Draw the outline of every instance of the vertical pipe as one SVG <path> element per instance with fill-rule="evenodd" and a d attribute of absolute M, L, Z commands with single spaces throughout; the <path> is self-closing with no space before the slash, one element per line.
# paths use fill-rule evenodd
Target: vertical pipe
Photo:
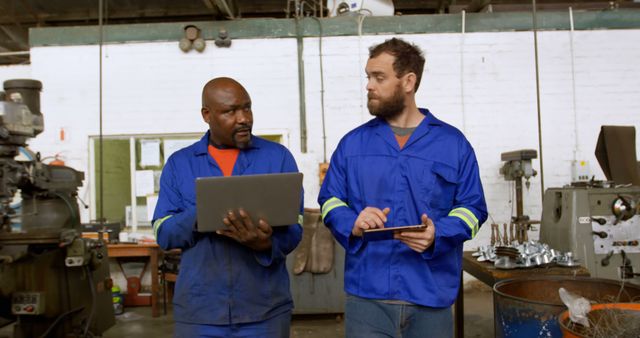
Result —
<path fill-rule="evenodd" d="M 461 25 L 462 25 L 460 53 L 460 72 L 461 70 L 460 79 L 460 91 L 461 99 L 462 121 L 462 129 L 463 133 L 466 133 L 466 113 L 465 102 L 464 79 L 464 49 L 466 26 L 466 13 L 464 9 L 461 12 L 462 19 L 461 17 L 462 22 Z"/>
<path fill-rule="evenodd" d="M 99 193 L 100 197 L 99 210 L 99 223 L 102 229 L 104 225 L 104 166 L 103 157 L 104 159 L 103 150 L 103 78 L 102 50 L 103 44 L 103 0 L 99 0 L 99 152 L 100 165 L 99 169 L 100 175 L 100 189 Z"/>
<path fill-rule="evenodd" d="M 303 52 L 303 39 L 300 24 L 300 17 L 296 15 L 295 22 L 296 31 L 297 49 L 298 72 L 299 90 L 299 100 L 300 122 L 300 129 L 301 153 L 307 153 L 307 136 L 306 113 L 306 102 L 304 69 Z"/>
<path fill-rule="evenodd" d="M 539 150 L 540 168 L 541 192 L 541 199 L 544 198 L 544 173 L 543 158 L 542 135 L 541 110 L 540 105 L 540 89 L 539 68 L 538 51 L 537 28 L 536 4 L 536 0 L 532 0 L 532 19 L 533 23 L 534 43 L 535 64 L 536 86 L 536 97 L 537 111 L 538 133 Z"/>
<path fill-rule="evenodd" d="M 514 220 L 518 221 L 522 220 L 522 216 L 524 215 L 523 206 L 523 190 L 522 177 L 518 177 L 515 181 L 516 185 L 515 189 L 516 193 L 516 219 Z M 512 221 L 513 223 L 513 218 Z"/>
<path fill-rule="evenodd" d="M 578 161 L 578 157 L 580 150 L 578 120 L 576 100 L 575 68 L 574 61 L 575 63 L 574 50 L 574 21 L 573 16 L 572 7 L 569 7 L 570 29 L 570 46 L 571 69 L 572 89 L 572 98 L 574 118 L 575 147 L 574 148 L 574 161 Z"/>
<path fill-rule="evenodd" d="M 366 16 L 359 14 L 356 19 L 358 27 L 358 55 L 359 69 L 364 70 L 362 49 L 362 29 L 364 21 Z M 365 107 L 367 103 L 365 94 L 367 93 L 366 87 L 363 81 L 364 77 L 362 75 L 359 77 L 360 81 L 360 94 L 361 122 L 367 121 L 370 115 L 365 112 Z"/>

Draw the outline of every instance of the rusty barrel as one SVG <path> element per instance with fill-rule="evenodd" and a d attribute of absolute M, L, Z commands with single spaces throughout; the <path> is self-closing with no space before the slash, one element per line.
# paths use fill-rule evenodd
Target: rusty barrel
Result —
<path fill-rule="evenodd" d="M 558 290 L 562 287 L 568 291 L 598 303 L 629 302 L 640 295 L 640 287 L 636 285 L 612 280 L 584 277 L 544 276 L 546 277 L 523 278 L 503 280 L 495 284 L 493 289 L 494 303 L 494 324 L 496 337 L 516 337 L 520 338 L 533 337 L 562 337 L 561 329 L 557 319 L 558 315 L 566 309 L 559 296 Z"/>

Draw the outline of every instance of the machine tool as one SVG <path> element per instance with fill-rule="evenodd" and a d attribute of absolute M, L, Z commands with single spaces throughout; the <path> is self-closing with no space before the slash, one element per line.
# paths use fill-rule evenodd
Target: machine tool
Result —
<path fill-rule="evenodd" d="M 42 85 L 38 80 L 6 80 L 0 103 L 0 314 L 2 326 L 15 321 L 13 337 L 89 337 L 101 334 L 115 323 L 111 294 L 111 284 L 106 246 L 102 240 L 81 238 L 81 227 L 77 201 L 77 190 L 82 184 L 84 174 L 69 167 L 44 164 L 38 154 L 29 154 L 27 161 L 19 161 L 15 159 L 20 151 L 26 149 L 28 139 L 36 136 L 44 130 L 43 118 L 40 109 L 40 92 Z M 21 207 L 18 212 L 10 204 L 19 189 L 21 198 Z M 19 222 L 19 230 L 11 225 Z"/>
<path fill-rule="evenodd" d="M 506 152 L 501 154 L 501 160 L 505 162 L 500 171 L 506 181 L 515 181 L 516 215 L 512 217 L 510 227 L 511 236 L 507 237 L 507 229 L 504 223 L 504 235 L 503 245 L 507 245 L 515 239 L 521 244 L 529 240 L 527 232 L 530 228 L 531 224 L 539 224 L 538 220 L 531 220 L 529 216 L 524 214 L 523 207 L 524 203 L 523 196 L 523 178 L 525 181 L 525 185 L 528 190 L 530 185 L 529 181 L 531 177 L 535 177 L 537 173 L 533 168 L 531 160 L 537 158 L 537 150 L 525 149 L 516 151 Z"/>
<path fill-rule="evenodd" d="M 608 181 L 577 182 L 561 188 L 549 188 L 544 195 L 540 241 L 548 244 L 553 248 L 563 251 L 571 251 L 589 270 L 593 277 L 615 279 L 640 284 L 640 187 L 637 183 L 640 172 L 637 166 L 635 150 L 635 129 L 631 127 L 605 127 L 601 131 L 596 154 Z"/>
<path fill-rule="evenodd" d="M 543 211 L 540 241 L 548 244 L 552 247 L 562 251 L 571 251 L 589 270 L 592 276 L 619 280 L 625 279 L 636 284 L 640 284 L 640 216 L 636 207 L 640 200 L 640 187 L 620 187 L 610 186 L 606 183 L 600 182 L 590 186 L 576 187 L 550 188 L 545 193 L 543 203 Z"/>

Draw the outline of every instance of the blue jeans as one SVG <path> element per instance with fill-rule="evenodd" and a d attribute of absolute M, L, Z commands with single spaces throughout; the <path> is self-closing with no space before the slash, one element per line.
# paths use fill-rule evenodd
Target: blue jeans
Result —
<path fill-rule="evenodd" d="M 431 308 L 422 306 L 384 303 L 380 301 L 361 298 L 351 295 L 347 295 L 345 314 L 346 338 L 375 337 L 413 338 L 420 337 L 435 337 L 440 338 L 453 337 L 453 321 L 451 308 Z"/>
<path fill-rule="evenodd" d="M 253 337 L 276 338 L 288 338 L 290 333 L 291 311 L 287 312 L 261 322 L 224 325 L 208 325 L 192 324 L 180 322 L 175 322 L 174 335 L 175 338 L 247 338 Z"/>

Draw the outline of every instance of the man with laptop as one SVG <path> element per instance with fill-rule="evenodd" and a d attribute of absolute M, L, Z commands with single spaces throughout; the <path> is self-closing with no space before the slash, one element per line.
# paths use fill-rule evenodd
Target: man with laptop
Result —
<path fill-rule="evenodd" d="M 154 232 L 158 243 L 163 250 L 182 249 L 182 258 L 173 301 L 176 337 L 241 337 L 249 336 L 272 337 L 288 337 L 292 306 L 288 275 L 285 264 L 286 257 L 301 240 L 302 226 L 301 174 L 289 175 L 272 175 L 284 179 L 286 183 L 275 183 L 271 176 L 259 177 L 258 183 L 233 180 L 208 181 L 205 177 L 220 177 L 299 172 L 294 159 L 285 146 L 251 135 L 253 121 L 250 97 L 244 87 L 233 79 L 224 77 L 211 80 L 203 87 L 201 115 L 210 128 L 201 140 L 173 154 L 166 163 L 161 176 L 159 197 L 153 219 Z M 300 187 L 281 194 L 289 194 L 289 206 L 267 204 L 266 210 L 260 209 L 259 199 L 278 199 L 258 190 L 262 185 L 293 184 Z M 226 197 L 238 202 L 218 216 L 207 215 L 207 211 L 216 209 L 215 196 L 220 204 Z M 279 208 L 294 212 L 290 225 L 282 224 L 283 220 L 270 221 Z M 247 191 L 247 184 L 257 184 L 255 192 Z M 290 199 L 292 193 L 300 197 Z"/>

